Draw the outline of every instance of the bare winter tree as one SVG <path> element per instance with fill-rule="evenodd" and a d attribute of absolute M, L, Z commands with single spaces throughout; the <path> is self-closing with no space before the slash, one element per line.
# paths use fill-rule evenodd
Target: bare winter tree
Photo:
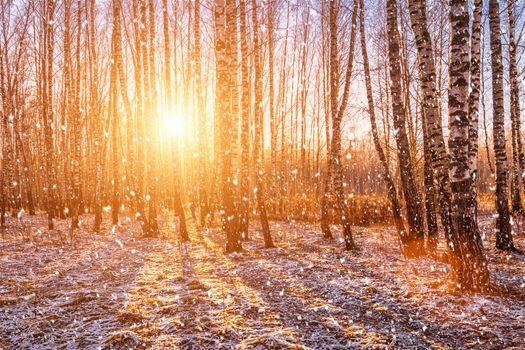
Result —
<path fill-rule="evenodd" d="M 194 42 L 193 61 L 197 105 L 199 120 L 198 146 L 199 164 L 199 174 L 198 172 L 199 182 L 198 186 L 199 190 L 200 218 L 202 225 L 205 225 L 209 214 L 209 200 L 206 188 L 206 165 L 207 161 L 206 142 L 207 133 L 206 128 L 206 119 L 203 96 L 201 59 L 200 16 L 201 1 L 199 0 L 194 2 Z"/>
<path fill-rule="evenodd" d="M 502 54 L 500 12 L 499 2 L 496 0 L 489 0 L 489 7 L 490 42 L 492 67 L 492 94 L 493 116 L 493 134 L 494 150 L 496 162 L 496 207 L 497 211 L 496 228 L 496 247 L 503 250 L 514 250 L 510 221 L 510 216 L 508 192 L 508 171 L 506 147 L 504 117 L 503 65 L 502 58 Z"/>
<path fill-rule="evenodd" d="M 452 228 L 452 215 L 450 181 L 449 172 L 449 157 L 446 151 L 441 118 L 439 111 L 438 93 L 436 79 L 436 71 L 431 39 L 428 29 L 425 1 L 410 0 L 408 3 L 412 28 L 415 37 L 418 54 L 420 81 L 423 97 L 423 110 L 426 127 L 424 132 L 428 134 L 428 146 L 436 180 L 440 209 L 441 219 L 445 232 L 445 236 L 450 243 Z"/>
<path fill-rule="evenodd" d="M 468 121 L 469 119 L 468 136 L 469 143 L 468 152 L 468 164 L 473 187 L 470 192 L 470 211 L 476 220 L 474 221 L 477 227 L 477 174 L 478 152 L 478 141 L 480 92 L 480 84 L 481 72 L 480 68 L 481 52 L 481 40 L 482 22 L 483 0 L 475 0 L 474 5 L 472 23 L 470 62 L 470 90 L 468 104 Z"/>
<path fill-rule="evenodd" d="M 239 203 L 239 231 L 243 239 L 247 241 L 248 237 L 250 202 L 250 178 L 249 174 L 250 152 L 249 134 L 250 132 L 250 89 L 248 63 L 248 46 L 246 16 L 246 4 L 247 0 L 240 0 L 239 6 L 240 24 L 241 58 L 241 84 L 242 88 L 241 95 L 241 134 L 240 138 L 241 148 L 241 162 L 240 185 L 240 193 L 241 197 Z"/>
<path fill-rule="evenodd" d="M 360 31 L 361 49 L 362 53 L 366 88 L 367 94 L 368 110 L 371 126 L 371 130 L 375 148 L 382 166 L 383 176 L 387 189 L 387 191 L 392 208 L 392 212 L 397 231 L 400 237 L 406 236 L 405 228 L 401 214 L 401 209 L 394 181 L 391 175 L 388 163 L 379 138 L 375 112 L 375 107 L 373 97 L 370 73 L 370 68 L 367 50 L 365 28 L 365 11 L 364 0 L 360 0 Z"/>
<path fill-rule="evenodd" d="M 400 169 L 401 180 L 406 204 L 408 224 L 409 228 L 405 235 L 401 237 L 405 255 L 410 256 L 417 256 L 423 254 L 424 250 L 424 232 L 422 212 L 421 198 L 416 185 L 408 138 L 406 130 L 406 113 L 401 90 L 401 77 L 399 51 L 400 47 L 400 43 L 397 19 L 397 5 L 396 0 L 387 0 L 387 15 L 388 47 L 392 101 L 392 107 L 394 119 L 394 126 L 396 130 L 395 136 Z"/>
<path fill-rule="evenodd" d="M 71 230 L 78 228 L 80 209 L 81 211 L 81 164 L 82 120 L 80 93 L 81 67 L 80 57 L 81 41 L 82 5 L 80 1 L 77 1 L 77 32 L 76 55 L 76 71 L 71 98 L 73 102 L 72 115 L 72 155 L 72 186 L 71 209 L 72 220 L 71 225 Z"/>
<path fill-rule="evenodd" d="M 216 75 L 217 79 L 216 88 L 216 122 L 221 123 L 217 126 L 220 130 L 220 160 L 221 194 L 222 226 L 226 236 L 226 252 L 234 252 L 242 250 L 242 247 L 235 223 L 235 208 L 232 160 L 231 151 L 232 144 L 231 137 L 233 126 L 233 122 L 230 109 L 229 78 L 230 73 L 227 54 L 228 34 L 228 29 L 226 26 L 226 4 L 225 0 L 216 0 L 214 8 L 215 35 Z"/>
<path fill-rule="evenodd" d="M 453 0 L 450 7 L 451 47 L 450 62 L 455 62 L 449 66 L 449 100 L 448 104 L 450 119 L 450 132 L 449 145 L 451 156 L 451 186 L 453 197 L 453 217 L 455 229 L 450 246 L 453 267 L 458 286 L 465 289 L 480 290 L 487 288 L 489 281 L 489 275 L 480 237 L 475 224 L 476 219 L 469 204 L 470 192 L 472 181 L 468 165 L 468 130 L 469 126 L 468 113 L 468 86 L 469 58 L 469 18 L 466 0 Z"/>
<path fill-rule="evenodd" d="M 41 68 L 42 66 L 42 80 L 43 84 L 42 91 L 42 112 L 44 123 L 45 155 L 47 178 L 47 203 L 48 227 L 51 231 L 54 228 L 53 219 L 57 213 L 58 202 L 57 193 L 58 185 L 56 179 L 53 140 L 54 117 L 53 108 L 53 78 L 54 44 L 54 20 L 56 5 L 54 0 L 49 0 L 43 3 L 42 8 L 44 14 L 42 26 L 44 38 Z"/>
<path fill-rule="evenodd" d="M 346 249 L 351 250 L 357 248 L 353 238 L 350 220 L 350 213 L 344 198 L 341 149 L 341 122 L 348 102 L 354 57 L 354 52 L 356 37 L 356 23 L 358 8 L 358 1 L 354 0 L 353 12 L 351 21 L 352 25 L 352 30 L 350 40 L 350 49 L 345 76 L 343 96 L 339 103 L 339 77 L 338 26 L 339 5 L 334 1 L 330 1 L 329 19 L 330 29 L 330 112 L 332 123 L 332 130 L 330 152 L 327 175 L 322 203 L 321 216 L 321 227 L 325 237 L 332 237 L 329 226 L 328 207 L 328 197 L 333 186 L 343 228 L 343 233 Z"/>
<path fill-rule="evenodd" d="M 514 11 L 515 1 L 511 1 L 506 5 L 507 11 L 509 38 L 509 68 L 510 90 L 510 103 L 512 154 L 512 186 L 511 190 L 512 208 L 513 212 L 522 214 L 523 209 L 521 200 L 521 196 L 525 166 L 525 154 L 523 151 L 521 132 L 521 113 L 519 97 L 520 95 L 520 90 L 518 78 L 519 77 L 517 65 L 517 44 L 515 36 L 515 20 Z"/>
<path fill-rule="evenodd" d="M 254 106 L 255 132 L 253 153 L 255 160 L 255 171 L 256 187 L 254 191 L 257 203 L 257 207 L 260 217 L 265 245 L 266 248 L 272 248 L 274 245 L 271 235 L 267 215 L 265 185 L 263 175 L 263 162 L 264 144 L 261 136 L 263 131 L 262 86 L 262 62 L 261 47 L 259 43 L 257 7 L 256 0 L 252 0 L 252 19 L 254 31 L 253 38 L 253 60 L 255 68 L 254 86 Z M 235 5 L 230 3 L 230 7 Z M 226 0 L 232 2 L 233 0 Z"/>

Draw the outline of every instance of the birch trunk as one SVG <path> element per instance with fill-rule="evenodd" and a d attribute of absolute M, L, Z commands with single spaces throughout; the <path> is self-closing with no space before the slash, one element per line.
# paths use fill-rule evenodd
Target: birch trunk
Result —
<path fill-rule="evenodd" d="M 80 94 L 80 71 L 81 69 L 80 54 L 82 11 L 81 1 L 77 0 L 77 36 L 76 59 L 76 65 L 77 63 L 75 81 L 77 85 L 75 86 L 73 98 L 74 99 L 73 120 L 72 125 L 73 137 L 72 178 L 72 193 L 71 210 L 72 214 L 71 229 L 78 228 L 79 216 L 81 209 L 81 146 L 82 130 L 81 119 Z M 71 231 L 71 240 L 73 237 L 73 231 Z"/>
<path fill-rule="evenodd" d="M 263 135 L 262 130 L 264 126 L 263 121 L 263 111 L 262 106 L 263 102 L 262 95 L 262 75 L 261 48 L 259 44 L 257 9 L 256 0 L 252 0 L 252 17 L 254 32 L 254 46 L 253 50 L 254 54 L 255 78 L 255 102 L 254 114 L 255 124 L 255 130 L 254 147 L 256 188 L 254 190 L 264 238 L 265 248 L 272 248 L 274 245 L 270 231 L 267 215 L 265 191 L 263 160 L 264 146 Z"/>
<path fill-rule="evenodd" d="M 523 210 L 521 199 L 521 193 L 523 186 L 523 179 L 525 167 L 525 155 L 523 151 L 521 132 L 521 114 L 519 97 L 520 95 L 520 90 L 518 78 L 518 73 L 516 52 L 517 46 L 515 35 L 514 0 L 506 5 L 507 10 L 509 37 L 509 67 L 510 89 L 510 111 L 512 127 L 512 147 L 513 151 L 512 180 L 512 208 L 514 212 L 521 213 Z"/>
<path fill-rule="evenodd" d="M 436 81 L 436 71 L 431 39 L 429 34 L 426 13 L 426 1 L 411 0 L 408 2 L 412 29 L 415 37 L 418 54 L 418 59 L 421 88 L 423 92 L 423 111 L 426 122 L 426 127 L 424 131 L 428 136 L 428 146 L 436 183 L 440 209 L 441 220 L 447 242 L 451 242 L 451 235 L 453 230 L 452 221 L 452 209 L 449 168 L 450 170 L 450 161 L 445 146 L 441 119 L 439 109 L 439 103 L 437 86 Z"/>
<path fill-rule="evenodd" d="M 157 159 L 159 150 L 158 143 L 158 138 L 157 97 L 157 92 L 155 76 L 156 65 L 155 60 L 155 15 L 154 0 L 148 0 L 149 30 L 147 45 L 148 53 L 149 69 L 144 71 L 145 74 L 144 79 L 149 79 L 149 106 L 148 121 L 147 125 L 150 140 L 146 143 L 146 147 L 148 162 L 148 180 L 149 210 L 148 214 L 149 218 L 149 234 L 153 236 L 158 235 L 157 209 L 158 191 Z M 145 12 L 142 14 L 145 16 Z"/>
<path fill-rule="evenodd" d="M 452 0 L 450 11 L 450 23 L 452 32 L 449 77 L 449 99 L 448 106 L 449 110 L 450 128 L 449 148 L 451 153 L 451 187 L 453 196 L 454 232 L 450 244 L 453 271 L 459 288 L 474 290 L 483 290 L 487 288 L 489 283 L 489 274 L 481 240 L 476 227 L 476 220 L 470 208 L 470 192 L 473 185 L 469 169 L 468 158 L 469 145 L 468 140 L 469 123 L 468 112 L 469 40 L 469 21 L 467 1 L 463 0 Z"/>
<path fill-rule="evenodd" d="M 206 118 L 203 97 L 201 58 L 200 17 L 200 12 L 201 0 L 197 0 L 194 4 L 194 50 L 193 55 L 194 73 L 198 119 L 198 153 L 198 183 L 199 193 L 200 215 L 201 225 L 206 225 L 209 217 L 209 204 L 206 185 L 207 181 L 206 177 L 207 161 L 206 143 L 207 139 L 206 122 Z M 220 103 L 225 103 L 221 101 Z"/>
<path fill-rule="evenodd" d="M 219 135 L 220 151 L 220 156 L 219 165 L 221 181 L 221 212 L 222 227 L 226 236 L 226 252 L 229 253 L 242 250 L 241 242 L 235 229 L 235 212 L 233 174 L 230 139 L 233 127 L 229 100 L 230 96 L 229 91 L 229 64 L 227 54 L 228 37 L 225 14 L 226 6 L 225 0 L 215 0 L 214 14 L 215 28 L 216 81 L 216 127 L 220 129 Z"/>
<path fill-rule="evenodd" d="M 249 136 L 250 128 L 250 90 L 248 64 L 248 53 L 246 19 L 246 0 L 240 0 L 239 8 L 240 14 L 240 28 L 241 50 L 241 82 L 242 86 L 241 99 L 241 135 L 240 139 L 241 145 L 241 167 L 240 186 L 241 194 L 239 210 L 240 211 L 239 228 L 240 235 L 243 240 L 248 240 L 250 201 L 250 179 L 249 174 L 250 152 Z"/>
<path fill-rule="evenodd" d="M 479 128 L 480 79 L 481 41 L 483 0 L 475 0 L 474 5 L 472 23 L 470 62 L 470 91 L 468 101 L 468 119 L 469 123 L 468 132 L 468 164 L 472 185 L 469 201 L 470 213 L 474 218 L 474 225 L 478 231 L 477 220 L 477 172 Z"/>
<path fill-rule="evenodd" d="M 147 25 L 147 7 L 146 0 L 139 0 L 140 14 L 140 22 L 139 27 L 140 37 L 139 50 L 141 57 L 141 69 L 142 95 L 143 99 L 142 106 L 143 106 L 141 118 L 138 128 L 142 134 L 142 144 L 139 146 L 144 156 L 141 166 L 143 172 L 139 175 L 143 178 L 139 181 L 140 191 L 144 190 L 144 181 L 147 175 L 148 181 L 147 180 L 148 192 L 151 188 L 149 174 L 150 174 L 148 158 L 151 156 L 150 152 L 151 150 L 149 144 L 154 140 L 151 140 L 151 121 L 146 124 L 146 120 L 150 121 L 151 113 L 151 98 L 148 49 L 149 43 Z M 155 235 L 155 229 L 154 224 L 150 222 L 150 218 L 146 214 L 143 206 L 146 202 L 150 203 L 151 199 L 151 193 L 146 193 L 146 195 L 142 195 L 139 212 L 142 220 L 142 227 L 144 235 L 151 236 Z"/>
<path fill-rule="evenodd" d="M 47 182 L 47 201 L 48 227 L 51 231 L 54 227 L 53 220 L 57 212 L 58 202 L 57 194 L 58 186 L 56 179 L 56 174 L 54 170 L 55 165 L 55 161 L 52 130 L 54 126 L 53 99 L 52 97 L 53 75 L 54 41 L 54 18 L 56 6 L 54 0 L 49 0 L 44 4 L 46 16 L 44 16 L 45 21 L 44 25 L 44 55 L 42 65 L 44 67 L 43 74 L 44 87 L 43 88 L 43 101 L 42 105 L 44 121 L 45 155 Z"/>
<path fill-rule="evenodd" d="M 145 162 L 146 156 L 144 144 L 145 144 L 145 133 L 144 116 L 145 98 L 146 94 L 143 92 L 142 71 L 142 26 L 146 26 L 141 14 L 142 3 L 137 0 L 133 0 L 132 5 L 134 40 L 135 53 L 134 58 L 134 65 L 135 109 L 136 121 L 135 126 L 137 139 L 133 148 L 136 152 L 134 166 L 135 172 L 131 174 L 133 178 L 132 181 L 135 186 L 133 189 L 132 197 L 134 193 L 137 210 L 136 218 L 140 220 L 144 232 L 148 231 L 148 220 L 145 211 L 144 187 L 146 167 Z"/>
<path fill-rule="evenodd" d="M 1 124 L 2 166 L 0 188 L 1 205 L 0 212 L 0 227 L 5 227 L 5 218 L 7 210 L 14 208 L 15 204 L 14 195 L 15 190 L 13 173 L 14 157 L 14 152 L 12 139 L 13 131 L 13 125 L 14 117 L 13 112 L 14 108 L 12 99 L 9 92 L 9 78 L 7 73 L 8 59 L 7 40 L 2 40 L 7 37 L 8 33 L 2 33 L 2 39 L 0 47 L 0 96 L 2 101 L 0 119 L 1 117 Z M 5 64 L 6 69 L 3 68 Z"/>
<path fill-rule="evenodd" d="M 424 254 L 424 233 L 421 198 L 418 192 L 413 171 L 413 164 L 410 155 L 410 150 L 406 127 L 406 112 L 403 100 L 401 85 L 399 33 L 397 19 L 397 5 L 396 0 L 387 0 L 387 19 L 388 41 L 388 51 L 390 67 L 390 79 L 392 99 L 392 107 L 394 120 L 395 134 L 401 179 L 406 205 L 409 230 L 401 239 L 405 256 L 418 256 Z"/>
<path fill-rule="evenodd" d="M 275 175 L 276 165 L 276 156 L 277 134 L 275 119 L 274 94 L 274 0 L 268 0 L 267 4 L 267 20 L 268 24 L 267 33 L 268 57 L 268 77 L 269 81 L 268 85 L 269 103 L 270 133 L 270 157 L 271 161 L 270 176 L 270 182 L 273 183 L 276 179 Z M 271 186 L 269 190 L 271 195 L 277 195 Z"/>
<path fill-rule="evenodd" d="M 360 31 L 361 47 L 363 59 L 365 82 L 367 94 L 368 110 L 371 125 L 371 129 L 374 145 L 382 167 L 383 178 L 386 184 L 388 196 L 392 207 L 392 212 L 397 232 L 400 237 L 406 235 L 405 228 L 401 214 L 401 208 L 399 202 L 396 188 L 390 172 L 389 166 L 378 135 L 375 111 L 370 74 L 370 68 L 367 51 L 364 14 L 365 16 L 364 0 L 360 0 Z"/>
<path fill-rule="evenodd" d="M 432 167 L 432 159 L 430 151 L 430 140 L 428 130 L 428 126 L 424 109 L 422 107 L 422 120 L 423 142 L 424 179 L 425 195 L 425 209 L 428 238 L 427 247 L 434 252 L 437 246 L 438 232 L 435 203 L 434 173 Z"/>
<path fill-rule="evenodd" d="M 497 211 L 496 228 L 496 248 L 504 250 L 514 250 L 510 221 L 510 213 L 508 199 L 508 171 L 506 147 L 504 117 L 503 65 L 502 58 L 501 30 L 500 25 L 500 9 L 498 0 L 489 0 L 489 7 L 490 42 L 492 70 L 492 94 L 493 116 L 493 134 L 494 150 L 496 162 L 496 207 Z"/>
<path fill-rule="evenodd" d="M 321 227 L 326 237 L 331 237 L 331 233 L 329 227 L 329 223 L 327 203 L 332 184 L 335 193 L 337 206 L 339 210 L 346 250 L 352 250 L 357 248 L 354 241 L 351 227 L 349 210 L 344 197 L 343 180 L 343 173 L 341 153 L 341 124 L 343 115 L 347 105 L 354 60 L 354 53 L 357 29 L 356 26 L 358 7 L 358 1 L 355 0 L 351 19 L 352 29 L 350 40 L 350 48 L 346 70 L 345 79 L 341 104 L 339 104 L 339 84 L 338 33 L 338 18 L 339 8 L 335 1 L 330 1 L 329 19 L 330 31 L 330 108 L 332 123 L 332 130 L 330 151 L 330 155 L 328 161 L 328 171 L 323 198 L 321 213 Z"/>

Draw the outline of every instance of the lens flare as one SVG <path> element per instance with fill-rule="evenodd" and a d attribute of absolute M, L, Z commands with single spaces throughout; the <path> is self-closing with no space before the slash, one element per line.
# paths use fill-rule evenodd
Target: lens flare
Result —
<path fill-rule="evenodd" d="M 173 111 L 169 111 L 165 113 L 163 117 L 164 121 L 164 124 L 166 128 L 166 132 L 171 136 L 175 137 L 179 137 L 183 135 L 184 127 L 184 117 L 180 111 L 175 110 Z"/>

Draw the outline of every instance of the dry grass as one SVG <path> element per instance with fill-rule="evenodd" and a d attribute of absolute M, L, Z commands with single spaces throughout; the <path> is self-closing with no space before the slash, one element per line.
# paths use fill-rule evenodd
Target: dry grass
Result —
<path fill-rule="evenodd" d="M 478 195 L 478 211 L 481 213 L 491 213 L 495 211 L 495 202 L 496 198 L 494 193 L 481 193 L 479 194 Z"/>
<path fill-rule="evenodd" d="M 508 287 L 508 295 L 465 295 L 448 290 L 449 267 L 431 256 L 407 261 L 400 255 L 394 228 L 386 226 L 354 227 L 355 239 L 360 251 L 347 252 L 342 249 L 341 232 L 334 226 L 335 241 L 322 240 L 317 223 L 297 222 L 270 222 L 277 249 L 264 250 L 258 222 L 252 221 L 251 240 L 243 243 L 244 253 L 228 255 L 223 254 L 224 234 L 217 228 L 201 229 L 190 222 L 191 243 L 181 244 L 160 239 L 142 239 L 137 234 L 137 224 L 123 226 L 118 233 L 112 233 L 110 225 L 103 236 L 80 231 L 75 246 L 29 241 L 12 231 L 0 244 L 0 290 L 0 348 L 37 350 L 61 348 L 76 349 L 260 349 L 416 349 L 481 349 L 520 348 L 525 338 L 523 327 L 525 303 L 525 259 L 520 255 L 502 253 L 494 249 L 493 219 L 491 214 L 482 216 L 480 222 L 493 283 Z M 519 248 L 525 248 L 525 237 L 517 235 L 514 240 Z M 28 224 L 38 225 L 46 219 L 28 218 Z M 442 241 L 438 249 L 443 253 L 444 245 Z M 63 221 L 57 230 L 66 227 Z"/>
<path fill-rule="evenodd" d="M 346 200 L 350 213 L 352 225 L 366 226 L 390 223 L 392 217 L 390 203 L 386 196 L 376 195 L 362 196 L 348 195 Z M 282 197 L 276 202 L 269 203 L 269 214 L 271 219 L 276 220 L 295 220 L 309 222 L 318 222 L 320 215 L 320 202 L 313 196 L 303 194 L 292 197 Z M 335 203 L 330 201 L 330 220 L 334 223 L 338 223 L 340 219 L 338 214 L 338 210 Z M 286 208 L 285 212 L 281 208 Z"/>

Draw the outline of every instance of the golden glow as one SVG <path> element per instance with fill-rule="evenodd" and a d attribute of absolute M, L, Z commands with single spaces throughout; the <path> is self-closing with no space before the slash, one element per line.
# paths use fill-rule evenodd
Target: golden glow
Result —
<path fill-rule="evenodd" d="M 176 137 L 181 137 L 184 133 L 184 126 L 185 128 L 184 118 L 183 114 L 178 110 L 173 110 L 165 113 L 163 117 L 166 129 L 165 131 L 171 136 Z"/>

